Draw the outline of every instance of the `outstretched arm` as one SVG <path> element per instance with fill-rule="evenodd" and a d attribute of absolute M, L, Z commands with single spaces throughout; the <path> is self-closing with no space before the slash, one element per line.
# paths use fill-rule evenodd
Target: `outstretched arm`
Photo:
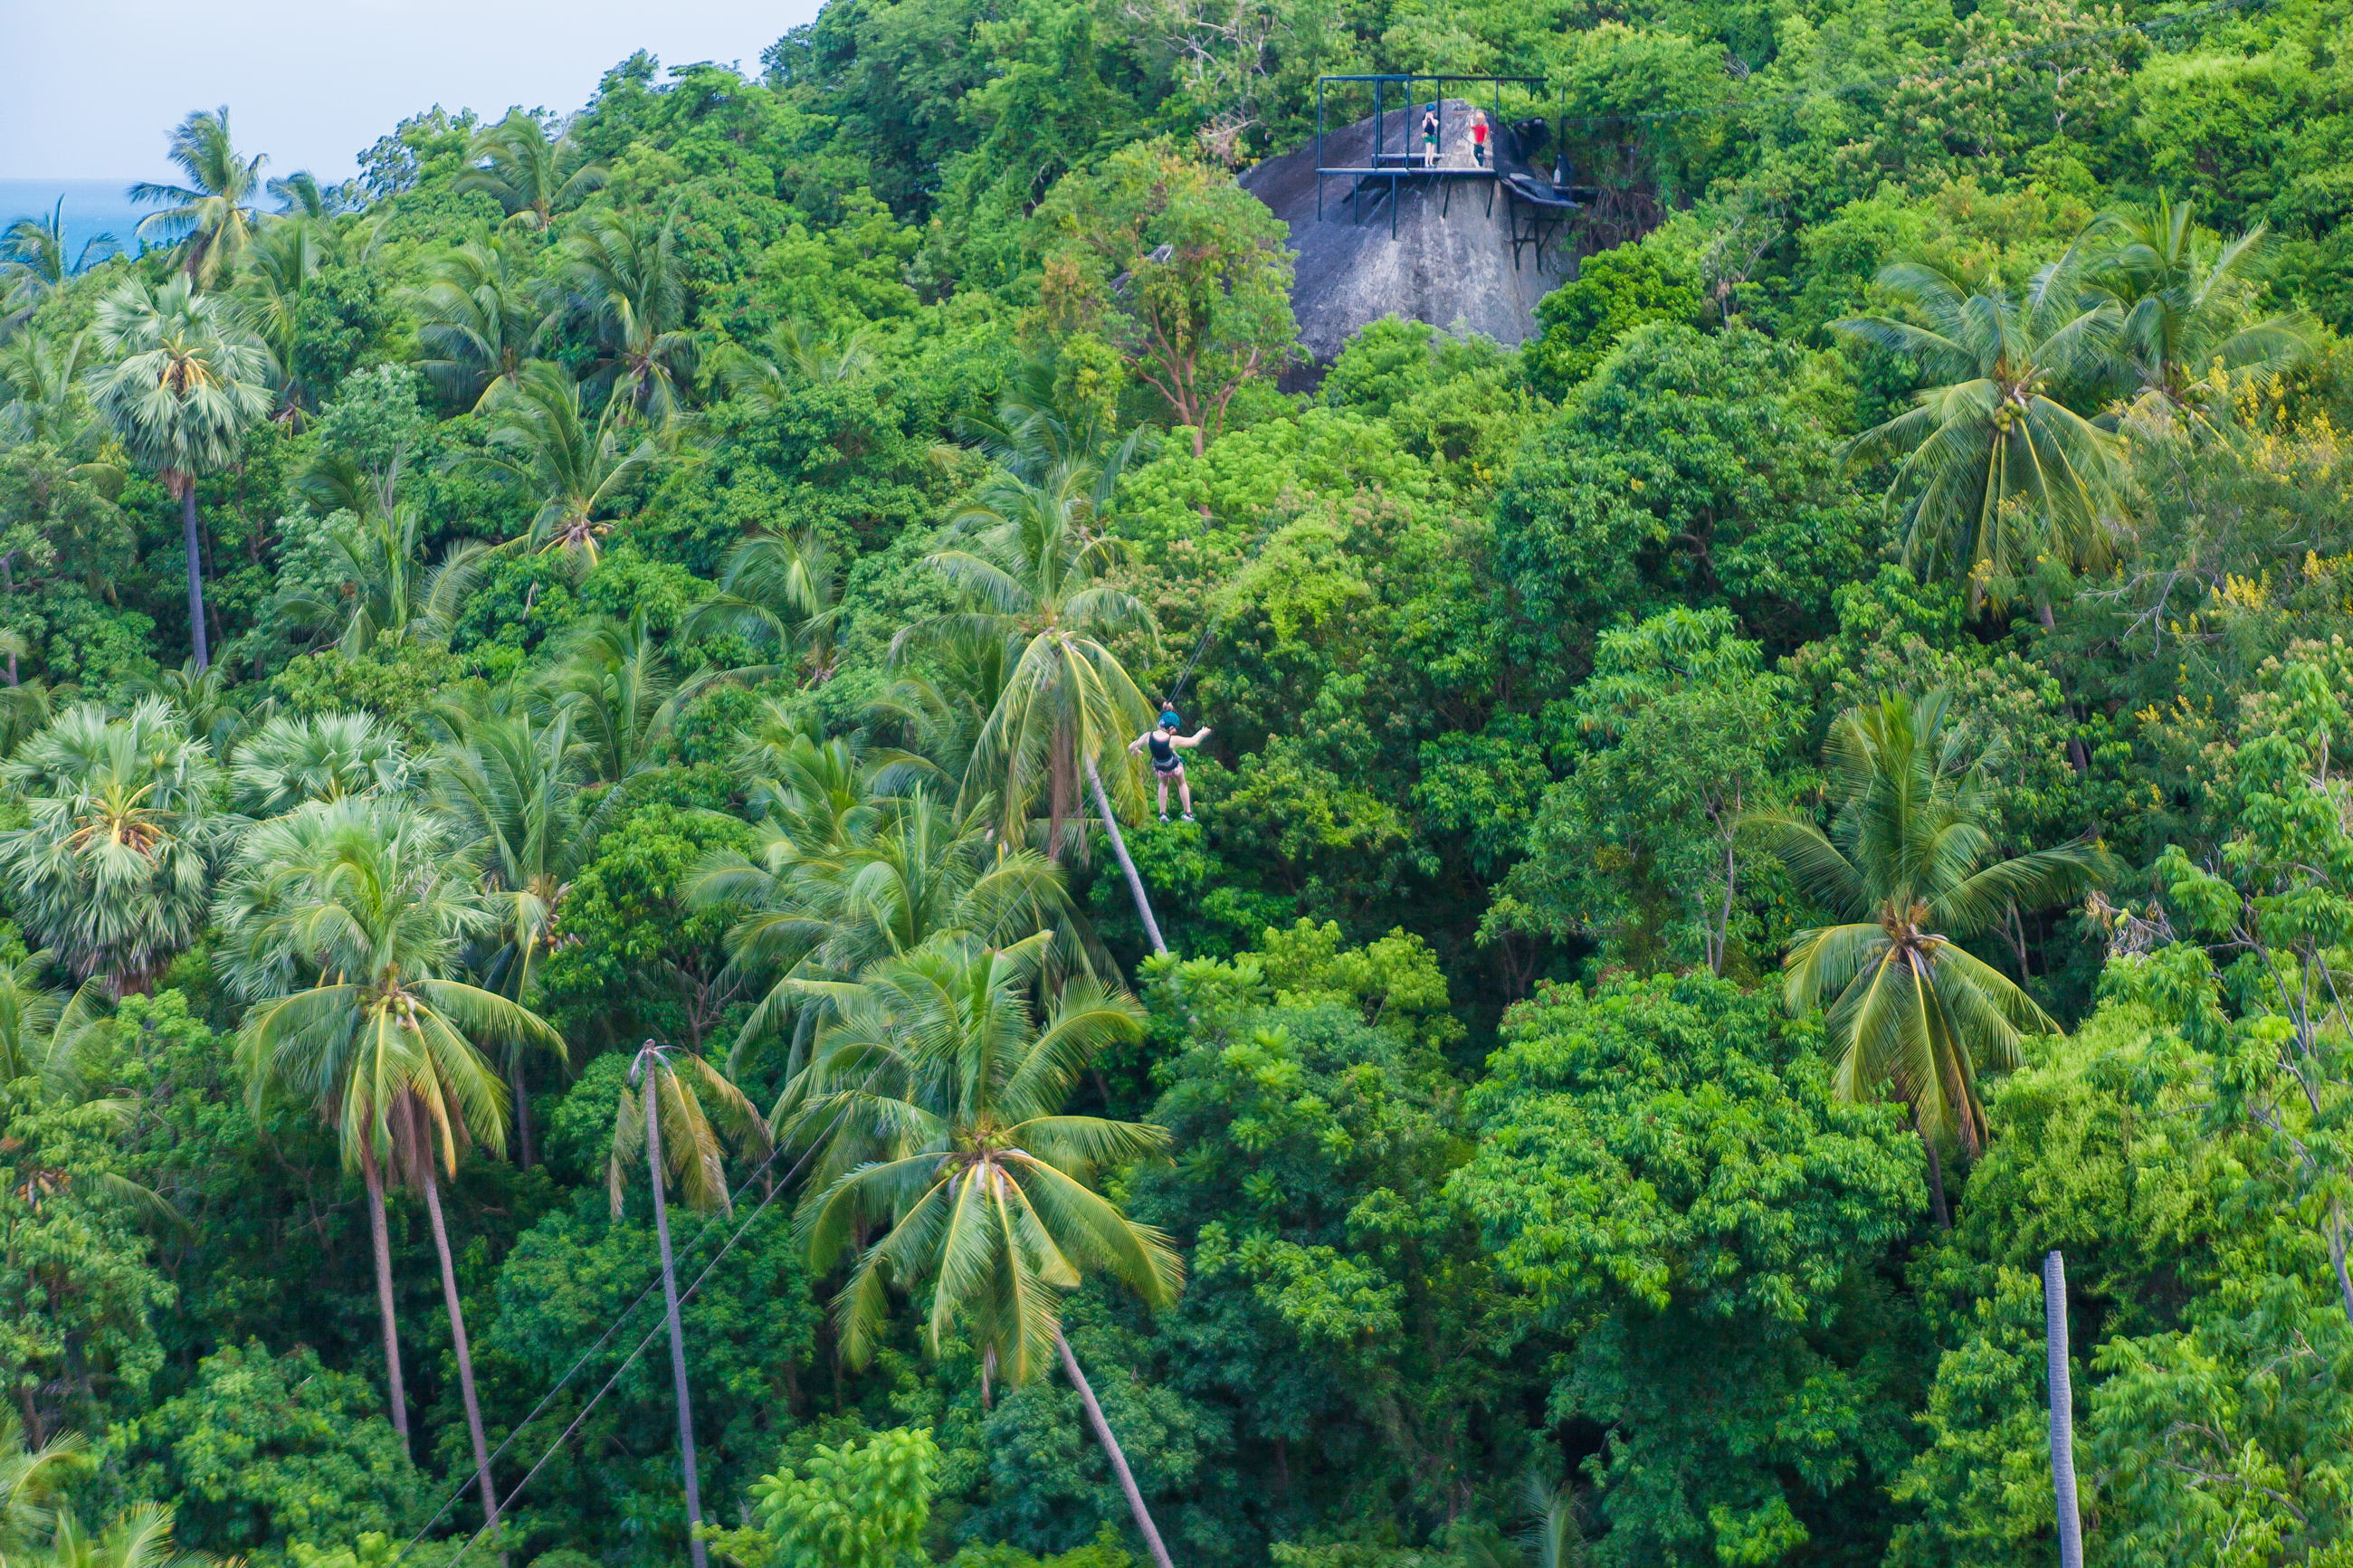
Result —
<path fill-rule="evenodd" d="M 1204 726 L 1192 736 L 1174 738 L 1174 744 L 1187 748 L 1195 747 L 1208 735 L 1212 732 L 1209 727 Z"/>
<path fill-rule="evenodd" d="M 1149 738 L 1149 732 L 1144 735 L 1140 735 L 1127 745 L 1126 750 L 1131 754 L 1137 753 L 1145 744 Z"/>

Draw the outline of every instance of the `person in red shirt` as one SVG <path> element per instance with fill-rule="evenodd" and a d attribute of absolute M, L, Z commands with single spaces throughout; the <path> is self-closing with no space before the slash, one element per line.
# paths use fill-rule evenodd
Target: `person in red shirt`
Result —
<path fill-rule="evenodd" d="M 1475 163 L 1482 168 L 1487 167 L 1487 145 L 1489 134 L 1489 125 L 1483 111 L 1472 110 L 1470 130 Z"/>

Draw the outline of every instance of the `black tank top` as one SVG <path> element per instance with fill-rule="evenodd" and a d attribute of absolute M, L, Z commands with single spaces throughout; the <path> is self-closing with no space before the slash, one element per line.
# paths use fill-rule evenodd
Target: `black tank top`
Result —
<path fill-rule="evenodd" d="M 1167 768 L 1173 766 L 1176 761 L 1176 751 L 1171 743 L 1156 731 L 1148 736 L 1149 750 L 1154 765 L 1157 768 Z"/>

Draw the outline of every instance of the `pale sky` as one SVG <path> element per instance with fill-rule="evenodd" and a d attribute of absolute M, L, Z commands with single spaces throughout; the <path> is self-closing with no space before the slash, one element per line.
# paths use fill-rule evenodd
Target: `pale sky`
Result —
<path fill-rule="evenodd" d="M 0 178 L 164 178 L 167 133 L 192 110 L 227 105 L 240 150 L 269 154 L 269 175 L 307 167 L 327 181 L 354 174 L 356 154 L 406 116 L 438 104 L 496 118 L 512 105 L 570 110 L 586 102 L 602 72 L 642 47 L 669 66 L 712 59 L 757 72 L 759 53 L 789 28 L 814 18 L 818 0 L 0 0 L 0 52 L 6 79 L 0 90 Z"/>

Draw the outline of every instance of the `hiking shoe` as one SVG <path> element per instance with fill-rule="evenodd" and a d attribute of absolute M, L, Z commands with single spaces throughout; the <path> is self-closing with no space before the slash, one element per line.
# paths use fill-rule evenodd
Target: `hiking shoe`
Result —
<path fill-rule="evenodd" d="M 1165 825 L 1170 822 L 1169 816 L 1164 812 L 1159 815 L 1159 821 Z"/>
<path fill-rule="evenodd" d="M 1181 819 L 1185 823 L 1189 824 L 1195 822 L 1195 817 L 1188 813 L 1184 815 Z"/>

